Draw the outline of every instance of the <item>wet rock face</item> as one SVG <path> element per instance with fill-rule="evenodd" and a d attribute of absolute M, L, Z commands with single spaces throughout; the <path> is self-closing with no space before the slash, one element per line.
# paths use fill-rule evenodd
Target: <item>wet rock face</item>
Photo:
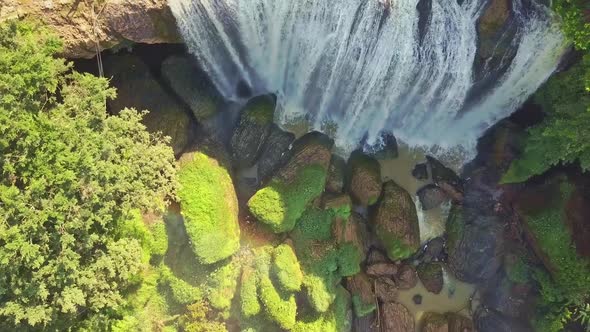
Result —
<path fill-rule="evenodd" d="M 383 262 L 381 263 L 377 263 L 367 266 L 366 272 L 369 276 L 376 277 L 388 277 L 392 278 L 397 275 L 398 270 L 398 266 L 392 263 Z"/>
<path fill-rule="evenodd" d="M 102 13 L 96 21 L 94 17 L 92 7 L 86 5 L 84 1 L 76 0 L 40 1 L 3 0 L 0 6 L 0 21 L 26 16 L 44 23 L 61 37 L 65 44 L 64 57 L 69 58 L 93 58 L 96 54 L 96 42 L 100 50 L 111 48 L 123 42 L 129 42 L 153 44 L 162 43 L 181 43 L 181 38 L 177 31 L 176 22 L 166 0 L 130 0 L 108 1 L 104 7 L 96 6 L 94 12 L 98 13 L 102 8 Z M 96 23 L 97 30 L 93 30 Z"/>
<path fill-rule="evenodd" d="M 151 132 L 161 132 L 166 136 L 171 137 L 171 145 L 176 155 L 180 155 L 187 146 L 195 125 L 192 121 L 187 111 L 179 102 L 164 89 L 154 77 L 145 63 L 138 57 L 131 55 L 118 55 L 110 57 L 104 61 L 105 76 L 112 77 L 111 84 L 117 88 L 117 99 L 108 101 L 109 111 L 116 113 L 127 107 L 134 108 L 139 111 L 146 110 L 150 111 L 142 121 Z"/>
<path fill-rule="evenodd" d="M 421 281 L 426 289 L 431 293 L 438 294 L 442 291 L 444 283 L 443 276 L 443 272 L 442 265 L 438 263 L 423 263 L 418 266 L 417 271 L 418 276 Z"/>
<path fill-rule="evenodd" d="M 386 250 L 388 257 L 394 261 L 407 258 L 411 255 L 419 248 L 420 242 L 420 238 L 418 220 L 416 209 L 413 201 L 409 193 L 392 181 L 389 181 L 384 184 L 382 196 L 377 204 L 372 218 L 372 222 L 375 233 L 381 244 Z"/>
<path fill-rule="evenodd" d="M 242 113 L 230 141 L 230 150 L 235 166 L 242 168 L 250 167 L 254 165 L 270 133 L 272 124 L 275 105 L 272 96 L 260 96 L 249 101 Z"/>
<path fill-rule="evenodd" d="M 349 160 L 349 168 L 348 172 L 349 176 L 349 180 L 348 189 L 355 203 L 364 206 L 372 205 L 376 203 L 381 193 L 381 173 L 380 166 L 377 160 L 362 153 L 357 151 L 358 152 L 353 152 Z"/>
<path fill-rule="evenodd" d="M 424 246 L 422 252 L 416 257 L 420 262 L 427 263 L 439 261 L 446 261 L 445 245 L 445 241 L 443 237 L 438 237 L 431 240 Z"/>
<path fill-rule="evenodd" d="M 415 332 L 415 327 L 414 318 L 408 310 L 403 305 L 396 303 L 382 303 L 380 310 L 381 318 L 382 332 Z"/>
<path fill-rule="evenodd" d="M 447 167 L 439 161 L 432 157 L 428 156 L 426 158 L 431 170 L 433 182 L 441 189 L 452 199 L 458 202 L 462 201 L 463 197 L 463 182 L 461 178 L 451 169 Z"/>
<path fill-rule="evenodd" d="M 533 332 L 533 329 L 519 321 L 505 316 L 493 310 L 484 308 L 480 306 L 474 314 L 474 325 L 478 332 L 496 332 L 500 331 L 507 332 Z"/>
<path fill-rule="evenodd" d="M 442 189 L 435 185 L 430 184 L 425 186 L 418 190 L 417 195 L 419 199 L 422 206 L 423 210 L 430 210 L 438 207 L 444 202 L 448 200 L 448 196 Z"/>
<path fill-rule="evenodd" d="M 416 165 L 412 171 L 412 176 L 419 180 L 424 180 L 422 181 L 428 180 L 428 164 L 426 163 L 421 163 Z"/>
<path fill-rule="evenodd" d="M 211 117 L 217 112 L 221 98 L 205 74 L 196 66 L 196 62 L 188 56 L 182 56 L 177 55 L 166 58 L 161 66 L 161 70 L 162 78 L 166 83 L 174 92 L 191 110 L 193 114 L 198 121 L 203 121 Z"/>
<path fill-rule="evenodd" d="M 271 127 L 270 133 L 258 160 L 258 169 L 257 171 L 259 180 L 264 181 L 268 179 L 281 167 L 290 159 L 291 155 L 290 147 L 296 137 L 292 134 L 282 130 L 277 125 L 273 124 Z"/>
<path fill-rule="evenodd" d="M 328 173 L 328 178 L 326 184 L 326 190 L 333 193 L 340 193 L 343 191 L 345 183 L 346 161 L 342 158 L 338 156 L 333 155 L 331 159 L 329 168 Z"/>

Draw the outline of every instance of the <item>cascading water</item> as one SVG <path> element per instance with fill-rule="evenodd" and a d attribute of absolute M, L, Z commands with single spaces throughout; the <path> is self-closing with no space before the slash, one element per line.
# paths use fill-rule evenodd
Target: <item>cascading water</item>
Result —
<path fill-rule="evenodd" d="M 500 61 L 480 64 L 484 75 L 477 75 L 476 57 L 478 50 L 477 23 L 489 0 L 169 0 L 181 32 L 188 46 L 223 95 L 229 99 L 240 100 L 239 86 L 247 85 L 253 94 L 274 93 L 278 96 L 277 119 L 282 124 L 304 117 L 317 130 L 336 129 L 334 135 L 337 145 L 345 151 L 353 150 L 363 138 L 374 143 L 382 131 L 392 131 L 398 139 L 412 146 L 455 148 L 472 151 L 477 139 L 485 129 L 512 112 L 547 79 L 554 70 L 565 47 L 559 28 L 553 22 L 551 11 L 534 0 L 512 0 L 511 23 L 514 29 L 507 47 L 513 54 L 496 56 Z M 477 86 L 487 78 L 493 77 L 492 84 Z M 502 46 L 497 44 L 494 52 L 502 52 Z"/>

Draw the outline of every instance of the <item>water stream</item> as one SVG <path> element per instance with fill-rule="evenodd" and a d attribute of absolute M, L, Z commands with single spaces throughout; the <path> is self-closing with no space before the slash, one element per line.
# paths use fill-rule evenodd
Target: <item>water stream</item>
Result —
<path fill-rule="evenodd" d="M 494 76 L 493 83 L 476 89 L 478 38 L 476 26 L 488 0 L 391 0 L 391 7 L 387 9 L 377 0 L 169 0 L 185 42 L 226 99 L 239 100 L 245 94 L 277 93 L 278 99 L 276 120 L 283 125 L 293 119 L 305 118 L 315 130 L 333 131 L 337 146 L 345 152 L 353 150 L 364 137 L 371 143 L 385 130 L 393 132 L 399 140 L 413 146 L 452 148 L 473 152 L 476 140 L 485 129 L 512 112 L 547 79 L 554 70 L 565 47 L 561 33 L 553 22 L 551 12 L 536 0 L 512 0 L 511 23 L 515 31 L 507 48 L 513 54 L 502 59 L 498 65 L 484 64 L 485 76 Z M 502 52 L 499 44 L 495 52 Z"/>

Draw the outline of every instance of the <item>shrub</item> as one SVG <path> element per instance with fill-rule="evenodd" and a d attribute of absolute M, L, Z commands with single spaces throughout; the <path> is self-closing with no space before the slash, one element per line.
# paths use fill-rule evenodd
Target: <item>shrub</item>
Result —
<path fill-rule="evenodd" d="M 160 270 L 161 276 L 161 283 L 169 287 L 172 297 L 177 304 L 183 304 L 185 305 L 194 303 L 203 299 L 203 291 L 198 287 L 193 286 L 181 279 L 175 276 L 169 268 L 163 265 Z"/>
<path fill-rule="evenodd" d="M 348 276 L 352 276 L 360 272 L 361 254 L 358 248 L 353 243 L 348 242 L 343 244 L 339 247 L 337 259 L 338 267 L 338 271 L 339 275 L 344 277 Z"/>
<path fill-rule="evenodd" d="M 239 239 L 240 233 L 237 216 L 238 210 L 237 200 L 231 178 L 227 170 L 214 159 L 200 152 L 184 154 L 180 160 L 180 170 L 178 174 L 180 185 L 178 193 L 181 200 L 182 213 L 185 219 L 185 226 L 195 255 L 202 264 L 211 264 L 227 258 L 235 253 L 239 248 Z"/>
<path fill-rule="evenodd" d="M 312 165 L 301 168 L 298 172 L 294 180 L 290 183 L 284 183 L 277 179 L 273 179 L 270 185 L 258 191 L 248 202 L 248 206 L 253 215 L 261 222 L 269 226 L 273 232 L 278 233 L 291 231 L 309 203 L 323 192 L 326 179 L 326 171 L 321 165 Z"/>
<path fill-rule="evenodd" d="M 350 294 L 342 286 L 338 286 L 334 302 L 328 311 L 324 313 L 319 313 L 310 314 L 297 321 L 297 322 L 293 329 L 294 332 L 334 332 L 349 331 L 351 330 L 350 299 Z"/>
<path fill-rule="evenodd" d="M 228 309 L 230 306 L 234 296 L 237 286 L 237 279 L 240 272 L 240 268 L 238 264 L 233 262 L 231 262 L 219 268 L 209 275 L 208 282 L 207 297 L 211 306 L 216 309 L 221 310 Z"/>
<path fill-rule="evenodd" d="M 273 262 L 272 269 L 273 275 L 281 288 L 287 292 L 295 292 L 300 290 L 303 277 L 297 257 L 291 247 L 285 243 L 273 249 Z"/>
<path fill-rule="evenodd" d="M 240 302 L 241 312 L 244 317 L 249 318 L 255 316 L 259 314 L 261 309 L 260 303 L 258 297 L 258 292 L 257 288 L 259 283 L 258 281 L 257 272 L 250 266 L 244 266 L 242 270 L 241 282 L 240 295 Z"/>
<path fill-rule="evenodd" d="M 211 314 L 208 305 L 202 301 L 194 303 L 187 307 L 187 311 L 179 320 L 184 332 L 227 332 L 227 330 L 224 323 L 218 321 L 210 318 Z"/>

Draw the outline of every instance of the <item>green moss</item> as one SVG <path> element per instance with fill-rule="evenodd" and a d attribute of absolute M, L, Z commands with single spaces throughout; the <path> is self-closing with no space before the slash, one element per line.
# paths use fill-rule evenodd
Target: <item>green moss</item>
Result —
<path fill-rule="evenodd" d="M 256 259 L 256 267 L 258 272 L 259 292 L 259 297 L 263 305 L 266 314 L 269 319 L 277 323 L 282 329 L 290 329 L 294 326 L 296 318 L 297 308 L 294 295 L 285 293 L 280 291 L 274 286 L 270 277 L 270 261 L 271 259 L 269 251 L 262 251 Z"/>
<path fill-rule="evenodd" d="M 514 264 L 507 266 L 507 276 L 510 281 L 514 283 L 527 284 L 530 280 L 531 277 L 530 268 L 526 262 L 521 258 L 519 257 Z"/>
<path fill-rule="evenodd" d="M 384 246 L 386 250 L 388 257 L 394 261 L 406 259 L 416 252 L 416 248 L 415 248 L 404 243 L 400 238 L 395 235 L 383 230 L 380 230 L 380 227 L 377 227 L 376 232 L 381 242 Z"/>
<path fill-rule="evenodd" d="M 361 254 L 356 246 L 349 242 L 340 246 L 338 257 L 337 255 L 338 271 L 339 275 L 345 277 L 354 275 L 360 272 Z"/>
<path fill-rule="evenodd" d="M 183 304 L 185 305 L 194 303 L 201 300 L 203 297 L 203 291 L 198 287 L 193 286 L 183 280 L 176 277 L 168 267 L 162 266 L 160 269 L 161 278 L 160 281 L 163 285 L 168 286 L 172 296 L 173 300 L 179 304 Z"/>
<path fill-rule="evenodd" d="M 185 219 L 185 226 L 195 255 L 201 263 L 208 264 L 214 263 L 229 257 L 238 250 L 240 232 L 237 217 L 237 200 L 230 175 L 227 170 L 215 160 L 200 152 L 196 152 L 182 157 L 180 163 L 181 168 L 178 174 L 180 185 L 178 195 L 181 200 L 182 213 Z"/>
<path fill-rule="evenodd" d="M 449 214 L 446 224 L 446 242 L 448 247 L 450 251 L 454 250 L 458 244 L 458 240 L 462 239 L 464 232 L 464 224 L 461 206 L 453 205 Z"/>
<path fill-rule="evenodd" d="M 367 303 L 363 301 L 359 295 L 353 295 L 352 298 L 352 302 L 354 311 L 356 316 L 359 317 L 363 317 L 369 314 L 375 310 L 376 306 L 374 302 Z"/>
<path fill-rule="evenodd" d="M 207 298 L 211 306 L 216 309 L 221 311 L 229 308 L 233 299 L 237 286 L 237 281 L 240 271 L 240 266 L 234 262 L 230 262 L 210 274 L 207 286 Z"/>
<path fill-rule="evenodd" d="M 244 266 L 242 270 L 241 282 L 240 295 L 240 303 L 241 313 L 244 317 L 249 318 L 259 314 L 261 310 L 260 301 L 259 303 L 257 287 L 258 283 L 257 274 L 255 270 L 250 266 Z"/>
<path fill-rule="evenodd" d="M 337 286 L 335 299 L 330 309 L 325 313 L 320 313 L 308 314 L 297 321 L 297 322 L 293 329 L 294 332 L 336 332 L 351 331 L 351 320 L 350 309 L 351 305 L 350 294 L 341 286 Z"/>
<path fill-rule="evenodd" d="M 165 255 L 168 248 L 168 240 L 165 223 L 161 221 L 158 221 L 149 226 L 149 228 L 153 238 L 153 241 L 151 245 L 151 252 L 152 256 L 161 257 Z"/>
<path fill-rule="evenodd" d="M 260 190 L 252 197 L 248 203 L 249 208 L 253 215 L 261 222 L 269 226 L 272 231 L 276 233 L 291 231 L 309 203 L 323 192 L 326 179 L 326 170 L 319 165 L 311 165 L 300 169 L 295 178 L 291 183 L 284 183 L 274 179 L 270 185 Z"/>
<path fill-rule="evenodd" d="M 262 96 L 253 99 L 249 102 L 244 111 L 243 116 L 259 125 L 263 126 L 269 124 L 273 121 L 275 106 L 274 102 L 270 98 L 266 96 Z"/>
<path fill-rule="evenodd" d="M 299 262 L 292 248 L 289 245 L 283 244 L 273 249 L 273 262 L 272 269 L 273 275 L 281 288 L 287 292 L 295 292 L 300 290 L 303 278 Z"/>

